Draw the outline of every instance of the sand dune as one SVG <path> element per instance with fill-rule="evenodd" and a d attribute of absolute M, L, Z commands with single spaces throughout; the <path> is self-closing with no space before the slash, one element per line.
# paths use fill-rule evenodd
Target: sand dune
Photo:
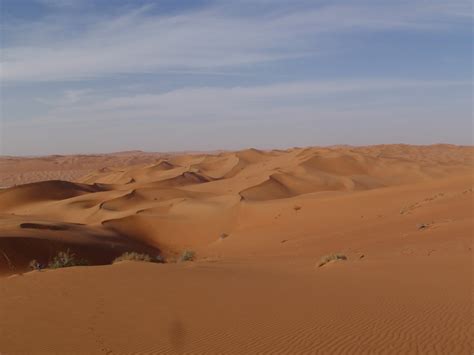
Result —
<path fill-rule="evenodd" d="M 101 187 L 98 185 L 91 185 L 72 183 L 64 181 L 53 181 L 49 181 L 27 184 L 0 191 L 0 209 L 3 211 L 8 211 L 10 207 L 14 207 L 32 204 L 43 201 L 54 201 L 63 200 L 89 193 L 101 191 Z"/>
<path fill-rule="evenodd" d="M 7 187 L 22 184 L 47 180 L 61 180 L 74 181 L 89 173 L 102 169 L 109 169 L 115 167 L 131 166 L 141 164 L 153 163 L 163 157 L 169 156 L 173 154 L 146 153 L 138 151 L 131 151 L 108 154 L 94 155 L 76 155 L 70 156 L 55 155 L 43 157 L 16 157 L 0 156 L 0 187 Z"/>
<path fill-rule="evenodd" d="M 350 193 L 350 198 L 361 198 L 361 191 L 367 191 L 367 196 L 414 184 L 425 186 L 433 181 L 437 182 L 455 176 L 465 176 L 467 189 L 472 171 L 472 147 L 437 146 L 425 147 L 391 146 L 377 146 L 368 148 L 301 148 L 284 151 L 261 151 L 253 149 L 209 155 L 175 156 L 159 160 L 155 163 L 140 165 L 133 164 L 129 167 L 101 169 L 82 178 L 81 182 L 49 181 L 21 185 L 0 192 L 0 213 L 8 215 L 13 213 L 25 219 L 43 219 L 69 223 L 77 223 L 123 234 L 123 238 L 134 240 L 138 237 L 157 249 L 161 247 L 171 253 L 179 253 L 182 247 L 201 247 L 217 238 L 221 234 L 239 231 L 245 224 L 260 226 L 261 218 L 242 218 L 246 210 L 261 209 L 272 210 L 281 204 L 291 204 L 300 205 L 307 200 L 318 202 L 325 198 L 334 201 Z M 5 271 L 5 261 L 0 258 L 0 270 Z M 435 160 L 437 156 L 441 156 L 441 163 Z M 20 270 L 27 265 L 17 265 Z M 301 217 L 305 212 L 297 212 Z"/>
<path fill-rule="evenodd" d="M 472 251 L 473 221 L 472 214 L 473 148 L 444 145 L 425 146 L 383 145 L 367 147 L 315 147 L 268 151 L 252 149 L 212 154 L 143 155 L 104 156 L 104 164 L 70 182 L 53 180 L 20 185 L 0 191 L 0 310 L 0 352 L 163 353 L 414 353 L 471 354 Z M 56 252 L 69 249 L 95 266 L 27 273 L 31 258 L 47 263 Z M 163 255 L 170 263 L 160 264 L 126 262 L 102 267 L 127 250 Z M 319 257 L 333 253 L 343 253 L 348 259 L 318 267 Z M 174 263 L 184 249 L 194 250 L 199 258 L 193 263 Z M 52 157 L 76 172 L 83 158 Z M 35 170 L 52 161 L 31 158 Z"/>

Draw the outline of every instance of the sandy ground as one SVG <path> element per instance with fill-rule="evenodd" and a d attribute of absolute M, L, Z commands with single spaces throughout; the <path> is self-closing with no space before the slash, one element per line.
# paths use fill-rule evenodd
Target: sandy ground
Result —
<path fill-rule="evenodd" d="M 367 147 L 296 148 L 283 151 L 249 150 L 208 155 L 176 155 L 119 167 L 99 166 L 100 171 L 90 172 L 72 181 L 46 181 L 13 187 L 0 192 L 0 353 L 195 353 L 199 354 L 410 353 L 472 354 L 473 290 L 472 240 L 474 229 L 472 189 L 473 177 L 473 147 L 392 145 Z M 69 249 L 95 266 L 28 272 L 28 262 L 34 258 L 45 264 L 58 252 Z M 132 250 L 166 257 L 167 263 L 122 262 L 110 265 L 115 257 Z M 347 259 L 318 267 L 320 258 L 331 253 L 342 253 Z M 185 248 L 197 252 L 195 262 L 175 262 Z"/>

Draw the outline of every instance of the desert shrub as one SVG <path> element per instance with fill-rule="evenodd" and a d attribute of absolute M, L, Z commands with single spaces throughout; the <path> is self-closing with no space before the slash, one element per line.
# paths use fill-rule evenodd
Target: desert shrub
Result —
<path fill-rule="evenodd" d="M 326 255 L 322 257 L 321 258 L 318 264 L 318 267 L 321 267 L 328 263 L 332 261 L 343 260 L 347 260 L 347 258 L 345 255 L 338 253 L 334 254 L 332 254 Z"/>
<path fill-rule="evenodd" d="M 54 269 L 59 268 L 88 265 L 89 264 L 87 260 L 83 259 L 79 259 L 68 249 L 69 250 L 58 252 L 58 253 L 48 265 L 48 267 Z"/>
<path fill-rule="evenodd" d="M 149 262 L 164 263 L 165 261 L 162 255 L 157 255 L 157 256 L 153 258 L 153 257 L 147 254 L 135 252 L 125 252 L 125 253 L 115 259 L 114 262 L 127 261 L 138 261 Z"/>
<path fill-rule="evenodd" d="M 164 263 L 166 262 L 165 258 L 161 255 L 158 255 L 156 256 L 154 261 L 158 263 Z"/>
<path fill-rule="evenodd" d="M 195 252 L 190 250 L 185 250 L 181 255 L 179 261 L 183 262 L 188 261 L 193 261 L 195 258 Z"/>
<path fill-rule="evenodd" d="M 35 259 L 34 259 L 32 260 L 31 260 L 29 264 L 29 268 L 33 270 L 40 270 L 42 269 L 42 265 Z"/>
<path fill-rule="evenodd" d="M 152 262 L 152 258 L 150 255 L 142 253 L 134 252 L 125 252 L 125 253 L 115 259 L 114 262 L 127 261 L 137 261 Z"/>

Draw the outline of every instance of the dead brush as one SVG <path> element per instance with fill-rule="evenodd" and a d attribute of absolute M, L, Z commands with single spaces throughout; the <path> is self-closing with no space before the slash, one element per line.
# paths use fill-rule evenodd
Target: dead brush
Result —
<path fill-rule="evenodd" d="M 321 267 L 331 262 L 337 261 L 340 260 L 344 261 L 347 260 L 347 256 L 343 254 L 339 253 L 335 253 L 333 254 L 329 254 L 322 257 L 321 258 L 318 264 L 318 267 Z"/>

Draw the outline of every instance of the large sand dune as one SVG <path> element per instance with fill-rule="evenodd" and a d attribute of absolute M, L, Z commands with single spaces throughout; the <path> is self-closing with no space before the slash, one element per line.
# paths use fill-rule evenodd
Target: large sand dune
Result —
<path fill-rule="evenodd" d="M 249 150 L 211 154 L 154 155 L 137 153 L 94 160 L 96 170 L 80 168 L 84 163 L 73 156 L 58 176 L 68 181 L 55 180 L 31 183 L 0 190 L 0 353 L 44 352 L 117 353 L 289 353 L 415 353 L 472 354 L 472 310 L 473 148 L 447 145 L 423 146 L 388 145 L 366 147 L 295 148 L 275 151 Z M 58 251 L 69 249 L 95 266 L 27 272 L 31 258 L 46 264 Z M 128 262 L 104 266 L 126 250 L 165 256 L 167 264 Z M 319 257 L 336 252 L 344 254 L 348 259 L 318 267 Z M 184 249 L 194 249 L 198 257 L 193 263 L 173 263 Z M 36 171 L 47 171 L 41 164 L 52 164 L 47 158 L 30 159 Z M 0 182 L 5 186 L 16 180 L 11 178 L 15 168 L 12 164 L 7 178 Z M 20 171 L 29 170 L 19 163 Z"/>

